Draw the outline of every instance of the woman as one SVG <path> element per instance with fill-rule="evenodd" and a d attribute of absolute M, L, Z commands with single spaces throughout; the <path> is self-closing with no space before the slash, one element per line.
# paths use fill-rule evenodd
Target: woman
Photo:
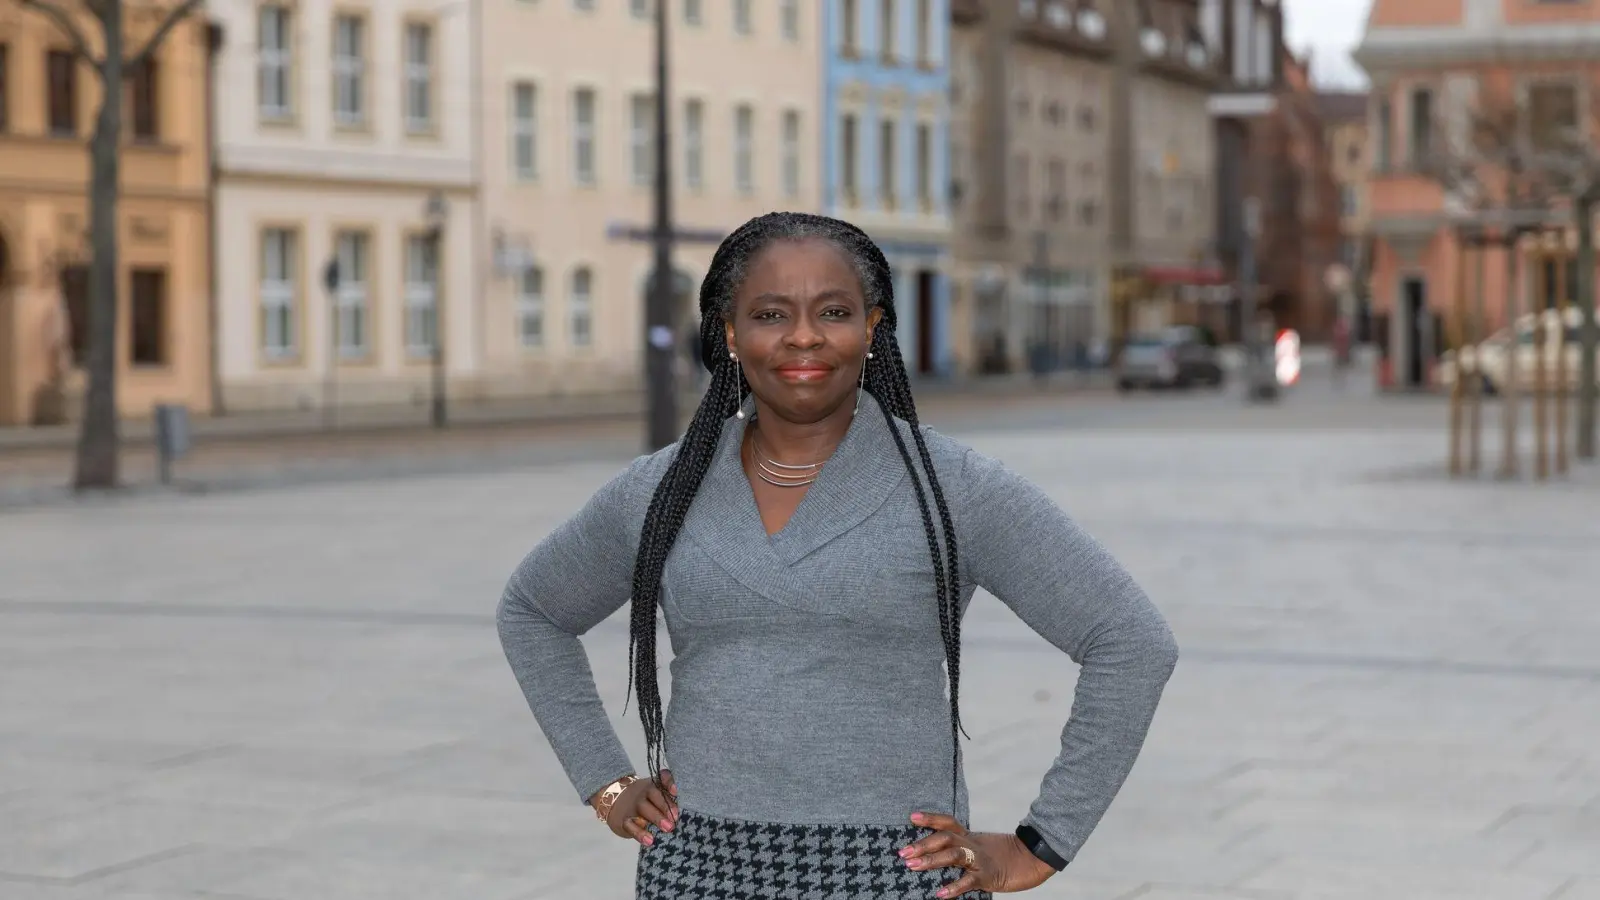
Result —
<path fill-rule="evenodd" d="M 501 642 L 530 706 L 579 795 L 615 833 L 641 843 L 636 879 L 638 898 L 875 898 L 974 897 L 1033 888 L 1067 864 L 1101 817 L 1134 762 L 1177 654 L 1163 619 L 1120 565 L 1037 489 L 992 460 L 918 425 L 896 337 L 890 269 L 866 234 L 843 221 L 779 212 L 746 223 L 719 246 L 701 290 L 702 357 L 712 381 L 683 439 L 632 464 L 530 553 L 510 580 L 498 613 Z M 987 588 L 1039 633 L 1082 665 L 1072 717 L 1036 801 L 1014 834 L 970 833 L 958 742 L 961 618 L 976 586 Z M 632 598 L 630 674 L 646 736 L 648 775 L 639 779 L 603 710 L 579 637 Z M 672 699 L 664 718 L 656 667 L 656 609 L 660 604 L 672 646 Z"/>

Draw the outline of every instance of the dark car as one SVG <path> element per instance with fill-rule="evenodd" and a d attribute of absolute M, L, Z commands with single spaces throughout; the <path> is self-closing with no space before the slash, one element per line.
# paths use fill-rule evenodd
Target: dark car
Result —
<path fill-rule="evenodd" d="M 1186 388 L 1196 385 L 1220 387 L 1225 379 L 1217 349 L 1204 332 L 1192 326 L 1173 326 L 1156 333 L 1131 336 L 1125 343 L 1117 367 L 1117 385 L 1119 390 L 1130 390 L 1136 387 L 1157 388 Z"/>

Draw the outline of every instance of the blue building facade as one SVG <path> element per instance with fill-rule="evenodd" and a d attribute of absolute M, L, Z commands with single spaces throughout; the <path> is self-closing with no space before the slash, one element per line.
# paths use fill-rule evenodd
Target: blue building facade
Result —
<path fill-rule="evenodd" d="M 948 188 L 950 15 L 949 0 L 820 0 L 823 6 L 823 204 L 827 214 L 854 223 L 869 233 L 884 251 L 894 271 L 899 340 L 911 374 L 937 377 L 951 374 L 951 219 Z"/>

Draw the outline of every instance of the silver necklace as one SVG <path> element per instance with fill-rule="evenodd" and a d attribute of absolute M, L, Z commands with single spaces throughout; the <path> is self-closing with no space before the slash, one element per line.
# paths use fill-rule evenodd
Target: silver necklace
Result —
<path fill-rule="evenodd" d="M 790 488 L 804 487 L 813 483 L 820 477 L 821 463 L 798 465 L 783 464 L 771 459 L 760 449 L 759 444 L 752 433 L 751 443 L 752 453 L 756 463 L 758 477 L 767 483 L 777 487 Z"/>

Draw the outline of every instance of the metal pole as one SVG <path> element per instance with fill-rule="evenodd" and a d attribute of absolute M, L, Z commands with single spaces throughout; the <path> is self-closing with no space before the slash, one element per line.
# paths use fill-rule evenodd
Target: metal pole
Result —
<path fill-rule="evenodd" d="M 431 258 L 427 262 L 431 264 L 425 274 L 430 280 L 429 288 L 432 294 L 433 324 L 431 354 L 432 378 L 432 401 L 431 418 L 434 429 L 445 429 L 448 424 L 444 344 L 442 334 L 444 319 L 441 301 L 440 280 L 442 237 L 442 226 L 433 226 L 428 233 L 428 247 Z"/>
<path fill-rule="evenodd" d="M 337 254 L 326 262 L 323 272 L 323 283 L 328 299 L 328 323 L 327 358 L 324 376 L 323 418 L 325 428 L 331 430 L 335 427 L 336 415 L 336 382 L 339 336 L 339 324 L 337 295 L 340 278 Z"/>
<path fill-rule="evenodd" d="M 1260 201 L 1254 197 L 1245 197 L 1242 203 L 1243 239 L 1240 247 L 1238 269 L 1241 317 L 1245 357 L 1245 397 L 1248 402 L 1261 399 L 1260 351 L 1256 318 L 1255 290 L 1256 274 L 1256 244 L 1261 231 Z"/>
<path fill-rule="evenodd" d="M 1600 342 L 1600 327 L 1597 323 L 1595 283 L 1595 251 L 1593 227 L 1594 197 L 1587 193 L 1579 196 L 1574 206 L 1577 219 L 1578 244 L 1577 251 L 1577 287 L 1576 298 L 1579 305 L 1581 353 L 1579 366 L 1576 455 L 1579 459 L 1594 460 L 1597 453 L 1597 395 L 1600 391 L 1600 375 L 1597 371 L 1597 346 Z"/>
<path fill-rule="evenodd" d="M 677 335 L 674 325 L 673 280 L 673 235 L 669 127 L 669 1 L 656 0 L 656 106 L 654 243 L 654 271 L 646 309 L 645 374 L 648 402 L 646 450 L 652 452 L 668 446 L 677 439 L 678 425 L 673 365 L 673 352 Z"/>

